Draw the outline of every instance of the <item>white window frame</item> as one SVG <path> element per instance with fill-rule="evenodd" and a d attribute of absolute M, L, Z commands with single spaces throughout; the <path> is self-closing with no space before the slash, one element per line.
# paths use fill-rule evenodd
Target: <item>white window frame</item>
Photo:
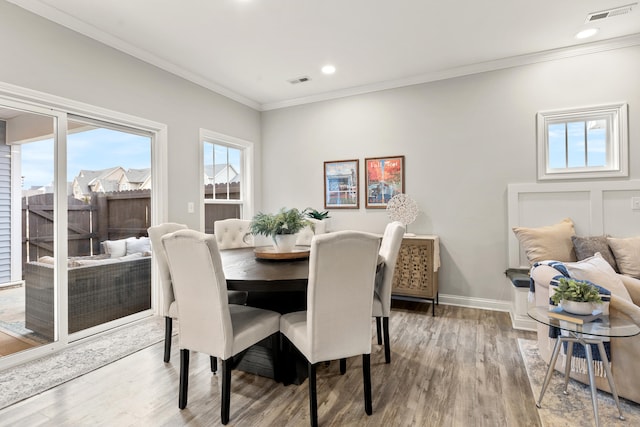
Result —
<path fill-rule="evenodd" d="M 596 179 L 629 176 L 628 157 L 628 139 L 627 104 L 623 102 L 609 104 L 547 111 L 542 111 L 537 114 L 537 171 L 539 180 L 584 179 Z M 607 150 L 606 165 L 595 167 L 591 166 L 581 167 L 550 168 L 549 163 L 549 152 L 548 129 L 550 124 L 592 120 L 606 118 L 608 123 L 606 148 Z"/>
<path fill-rule="evenodd" d="M 241 211 L 242 219 L 253 218 L 254 194 L 254 143 L 235 137 L 209 130 L 200 128 L 199 172 L 200 198 L 200 230 L 205 231 L 205 204 L 233 204 L 241 206 Z M 202 189 L 204 188 L 204 143 L 209 143 L 226 146 L 237 149 L 242 150 L 241 179 L 241 200 L 234 200 L 205 199 Z"/>

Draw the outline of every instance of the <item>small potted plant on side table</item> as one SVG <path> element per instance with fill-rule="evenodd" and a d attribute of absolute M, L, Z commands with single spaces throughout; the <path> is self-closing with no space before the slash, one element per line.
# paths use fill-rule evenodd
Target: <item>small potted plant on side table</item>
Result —
<path fill-rule="evenodd" d="M 558 285 L 555 289 L 551 299 L 555 304 L 560 304 L 563 310 L 570 313 L 582 315 L 592 314 L 595 304 L 600 304 L 602 301 L 598 289 L 593 285 L 587 282 L 563 277 L 558 280 Z"/>

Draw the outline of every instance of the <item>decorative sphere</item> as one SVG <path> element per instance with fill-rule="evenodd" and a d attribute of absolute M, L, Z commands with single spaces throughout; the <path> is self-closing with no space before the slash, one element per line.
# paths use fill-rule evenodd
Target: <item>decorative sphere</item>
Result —
<path fill-rule="evenodd" d="M 387 206 L 387 214 L 392 221 L 401 221 L 405 226 L 412 223 L 416 220 L 418 213 L 418 209 L 417 202 L 413 199 L 405 194 L 397 194 L 388 201 Z"/>

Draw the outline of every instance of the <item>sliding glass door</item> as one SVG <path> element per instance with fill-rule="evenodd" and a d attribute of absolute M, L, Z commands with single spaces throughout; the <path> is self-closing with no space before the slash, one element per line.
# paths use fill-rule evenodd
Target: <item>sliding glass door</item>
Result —
<path fill-rule="evenodd" d="M 152 147 L 162 129 L 152 131 L 112 121 L 101 121 L 0 97 L 0 368 L 56 351 L 71 342 L 152 314 L 151 249 L 146 230 L 152 223 L 152 182 L 157 182 L 152 177 Z"/>
<path fill-rule="evenodd" d="M 68 292 L 68 333 L 82 336 L 103 330 L 105 324 L 151 309 L 151 250 L 146 230 L 151 224 L 151 133 L 109 123 L 70 116 L 68 122 L 67 148 L 68 256 L 67 274 Z"/>

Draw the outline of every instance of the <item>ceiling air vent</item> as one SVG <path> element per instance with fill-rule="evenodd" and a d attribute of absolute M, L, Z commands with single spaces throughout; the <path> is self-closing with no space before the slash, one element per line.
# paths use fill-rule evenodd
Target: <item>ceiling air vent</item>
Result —
<path fill-rule="evenodd" d="M 288 80 L 289 83 L 293 84 L 297 84 L 306 82 L 311 80 L 311 78 L 307 76 L 304 76 L 300 77 Z"/>
<path fill-rule="evenodd" d="M 626 14 L 632 11 L 632 8 L 638 4 L 636 3 L 626 5 L 605 10 L 588 14 L 585 23 L 588 23 L 620 15 Z"/>

